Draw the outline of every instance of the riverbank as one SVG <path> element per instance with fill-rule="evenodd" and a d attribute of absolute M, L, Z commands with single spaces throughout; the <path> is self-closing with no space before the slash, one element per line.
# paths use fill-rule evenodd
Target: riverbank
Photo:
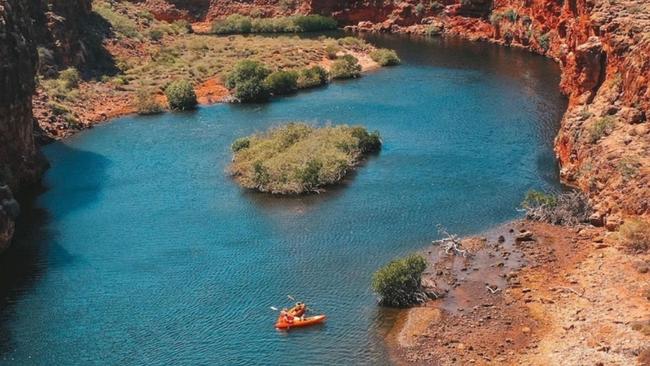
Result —
<path fill-rule="evenodd" d="M 208 104 L 232 101 L 233 97 L 224 84 L 226 77 L 238 61 L 249 58 L 262 61 L 271 70 L 297 70 L 318 65 L 329 71 L 334 58 L 344 55 L 355 56 L 364 72 L 382 67 L 369 56 L 375 47 L 359 39 L 350 38 L 341 41 L 328 37 L 300 37 L 296 34 L 268 35 L 236 35 L 220 36 L 197 33 L 202 24 L 196 22 L 197 30 L 190 22 L 177 20 L 172 22 L 158 20 L 141 5 L 128 2 L 110 2 L 99 0 L 93 2 L 93 10 L 97 13 L 84 28 L 94 34 L 94 38 L 102 40 L 95 46 L 104 50 L 101 62 L 84 64 L 77 77 L 74 70 L 59 73 L 58 77 L 54 77 L 46 57 L 42 61 L 38 86 L 33 103 L 34 115 L 40 126 L 40 141 L 60 139 L 110 119 L 138 112 L 139 97 L 144 95 L 165 110 L 167 105 L 164 89 L 173 80 L 183 79 L 193 83 L 199 104 Z M 47 55 L 49 50 L 38 50 Z"/>
<path fill-rule="evenodd" d="M 644 364 L 650 360 L 650 335 L 646 328 L 650 322 L 647 303 L 650 299 L 649 276 L 650 254 L 632 255 L 626 253 L 613 233 L 594 227 L 563 227 L 522 220 L 510 223 L 490 231 L 479 237 L 464 239 L 463 244 L 472 254 L 467 258 L 445 255 L 437 248 L 425 248 L 424 253 L 432 263 L 424 278 L 424 283 L 448 291 L 442 299 L 431 301 L 424 306 L 402 311 L 396 324 L 386 338 L 393 358 L 397 364 L 512 364 L 617 364 L 621 365 Z"/>

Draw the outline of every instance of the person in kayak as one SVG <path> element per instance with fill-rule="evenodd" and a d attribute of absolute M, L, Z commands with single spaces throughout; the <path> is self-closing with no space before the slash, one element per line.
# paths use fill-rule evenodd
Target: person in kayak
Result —
<path fill-rule="evenodd" d="M 307 311 L 308 310 L 305 304 L 301 302 L 297 302 L 292 308 L 288 310 L 288 314 L 292 315 L 296 317 L 302 317 Z"/>
<path fill-rule="evenodd" d="M 288 324 L 292 324 L 294 320 L 294 317 L 291 313 L 290 315 L 290 310 L 288 310 L 285 308 L 283 308 L 280 313 L 280 316 L 282 320 Z"/>

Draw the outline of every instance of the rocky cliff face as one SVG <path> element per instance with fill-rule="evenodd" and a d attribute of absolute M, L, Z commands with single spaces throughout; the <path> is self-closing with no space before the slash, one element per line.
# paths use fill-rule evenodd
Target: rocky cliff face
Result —
<path fill-rule="evenodd" d="M 522 47 L 555 59 L 562 67 L 561 89 L 569 98 L 570 104 L 555 143 L 563 181 L 582 189 L 593 199 L 599 216 L 606 217 L 609 228 L 615 228 L 623 215 L 650 215 L 650 128 L 647 121 L 650 115 L 650 3 L 643 0 L 495 0 L 446 0 L 428 3 L 415 0 L 384 4 L 365 0 L 346 2 L 326 0 L 311 0 L 311 11 L 330 13 L 351 26 L 352 30 L 418 33 L 444 33 L 516 47 Z"/>
<path fill-rule="evenodd" d="M 34 89 L 34 78 L 37 56 L 32 36 L 28 5 L 22 0 L 0 0 L 0 251 L 6 247 L 13 234 L 15 219 L 18 213 L 18 206 L 11 192 L 24 184 L 28 184 L 34 181 L 40 173 L 40 159 L 33 138 L 33 127 L 34 123 L 31 110 L 31 100 Z"/>
<path fill-rule="evenodd" d="M 19 212 L 19 206 L 14 197 L 14 193 L 39 181 L 46 164 L 34 142 L 34 128 L 35 124 L 32 112 L 32 98 L 35 88 L 35 76 L 39 63 L 39 52 L 41 63 L 50 58 L 55 67 L 67 65 L 76 65 L 83 62 L 84 47 L 80 41 L 81 31 L 80 23 L 90 10 L 90 0 L 50 0 L 44 1 L 0 0 L 0 252 L 7 247 L 13 234 L 15 220 Z"/>

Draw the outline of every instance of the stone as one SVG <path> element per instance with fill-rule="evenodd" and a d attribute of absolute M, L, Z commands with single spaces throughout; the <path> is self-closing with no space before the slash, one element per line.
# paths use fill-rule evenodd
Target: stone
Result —
<path fill-rule="evenodd" d="M 514 239 L 518 242 L 530 241 L 534 240 L 532 232 L 525 230 L 517 234 L 516 238 Z"/>

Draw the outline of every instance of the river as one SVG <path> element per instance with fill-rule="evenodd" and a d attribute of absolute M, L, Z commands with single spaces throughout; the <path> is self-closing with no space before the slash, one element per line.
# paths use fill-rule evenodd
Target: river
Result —
<path fill-rule="evenodd" d="M 396 49 L 404 64 L 371 72 L 356 80 L 340 82 L 261 105 L 213 105 L 188 113 L 171 113 L 150 117 L 124 117 L 43 148 L 52 166 L 44 180 L 47 190 L 34 199 L 14 245 L 0 261 L 0 364 L 23 365 L 149 365 L 390 364 L 382 339 L 394 315 L 378 307 L 369 286 L 372 272 L 391 259 L 419 249 L 437 237 L 436 223 L 460 234 L 474 234 L 519 216 L 518 206 L 527 189 L 559 187 L 552 143 L 567 103 L 558 91 L 559 68 L 550 60 L 518 50 L 451 39 L 412 39 L 379 35 L 369 39 L 377 45 Z M 360 124 L 381 132 L 384 148 L 341 184 L 323 194 L 297 197 L 274 197 L 240 189 L 226 172 L 231 156 L 229 145 L 234 139 L 286 121 Z M 289 305 L 287 294 L 303 300 L 329 316 L 327 325 L 285 333 L 273 329 L 276 313 L 269 308 Z"/>

